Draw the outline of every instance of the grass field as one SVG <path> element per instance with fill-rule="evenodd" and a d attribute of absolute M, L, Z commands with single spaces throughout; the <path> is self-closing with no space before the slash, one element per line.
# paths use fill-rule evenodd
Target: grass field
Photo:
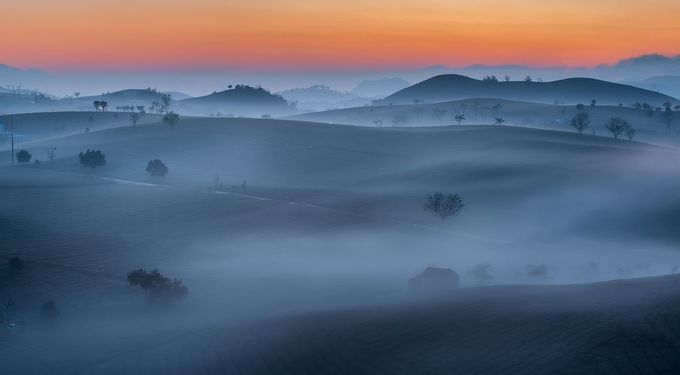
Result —
<path fill-rule="evenodd" d="M 677 324 L 676 277 L 640 279 L 601 284 L 546 286 L 669 274 L 677 262 L 680 175 L 676 174 L 679 156 L 674 148 L 554 131 L 516 127 L 452 126 L 384 129 L 283 120 L 183 118 L 174 130 L 150 117 L 137 128 L 114 122 L 102 129 L 58 135 L 40 131 L 46 114 L 32 122 L 34 137 L 18 145 L 45 161 L 40 150 L 57 146 L 57 157 L 51 169 L 47 163 L 9 166 L 9 150 L 0 148 L 0 244 L 0 259 L 21 256 L 27 268 L 18 275 L 0 267 L 0 298 L 17 303 L 11 315 L 21 328 L 0 333 L 0 362 L 9 364 L 10 373 L 272 373 L 373 373 L 450 373 L 452 367 L 467 373 L 500 373 L 505 365 L 524 373 L 544 373 L 574 365 L 564 373 L 613 373 L 640 355 L 640 372 L 678 369 L 673 354 Z M 164 274 L 182 279 L 190 289 L 189 298 L 166 311 L 147 306 L 139 292 L 126 286 L 125 273 L 140 267 L 161 269 Z M 406 290 L 406 281 L 429 265 L 451 267 L 459 273 L 466 288 L 450 296 L 414 297 Z M 460 215 L 443 223 L 422 210 L 426 196 L 436 191 L 460 193 L 466 205 Z M 39 305 L 50 299 L 55 299 L 62 313 L 57 327 L 41 327 Z M 92 170 L 79 166 L 77 153 L 89 148 L 104 151 L 108 165 Z M 481 263 L 490 263 L 495 286 L 480 288 L 468 271 Z M 148 160 L 162 158 L 171 172 L 164 178 L 150 178 L 144 170 Z M 539 276 L 527 274 L 527 264 L 545 264 L 549 273 Z M 226 186 L 216 191 L 214 177 L 219 174 Z M 70 114 L 54 114 L 66 123 Z"/>

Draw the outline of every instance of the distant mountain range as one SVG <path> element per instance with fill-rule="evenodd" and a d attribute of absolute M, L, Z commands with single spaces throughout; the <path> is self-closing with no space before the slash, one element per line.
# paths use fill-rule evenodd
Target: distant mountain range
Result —
<path fill-rule="evenodd" d="M 680 99 L 680 75 L 675 76 L 673 75 L 665 75 L 663 76 L 655 76 L 639 81 L 623 82 L 625 83 L 634 86 L 666 94 Z"/>
<path fill-rule="evenodd" d="M 424 81 L 399 91 L 376 103 L 381 104 L 411 104 L 419 102 L 426 102 L 431 103 L 474 98 L 491 98 L 550 104 L 574 104 L 579 103 L 590 104 L 592 99 L 601 104 L 616 105 L 620 104 L 627 105 L 637 102 L 646 102 L 654 106 L 661 106 L 664 102 L 680 103 L 677 99 L 660 93 L 631 86 L 587 78 L 571 78 L 551 82 L 517 81 L 506 82 L 479 80 L 456 74 L 447 74 L 433 77 Z"/>

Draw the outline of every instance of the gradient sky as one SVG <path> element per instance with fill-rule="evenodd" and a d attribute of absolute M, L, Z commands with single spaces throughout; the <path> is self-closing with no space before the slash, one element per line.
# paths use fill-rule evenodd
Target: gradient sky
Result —
<path fill-rule="evenodd" d="M 221 69 L 263 71 L 306 70 L 350 70 L 418 67 L 435 64 L 458 66 L 473 64 L 508 64 L 591 66 L 651 52 L 672 55 L 680 54 L 680 0 L 463 0 L 425 0 L 413 1 L 391 0 L 238 0 L 122 0 L 93 2 L 89 0 L 0 0 L 0 63 L 26 68 L 31 67 L 55 71 L 92 70 L 116 70 L 120 71 Z"/>

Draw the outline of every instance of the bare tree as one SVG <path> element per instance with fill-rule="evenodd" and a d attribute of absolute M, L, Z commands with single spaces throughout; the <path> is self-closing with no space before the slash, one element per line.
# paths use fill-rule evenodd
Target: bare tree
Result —
<path fill-rule="evenodd" d="M 424 209 L 438 217 L 443 221 L 450 217 L 455 216 L 464 206 L 463 202 L 460 196 L 457 194 L 452 193 L 446 194 L 440 192 L 436 192 L 428 197 L 427 201 L 424 205 Z"/>
<path fill-rule="evenodd" d="M 458 125 L 461 125 L 463 121 L 467 120 L 466 119 L 466 116 L 463 114 L 459 114 L 461 113 L 457 114 L 456 113 L 455 120 L 457 121 Z"/>
<path fill-rule="evenodd" d="M 171 95 L 167 94 L 163 94 L 161 97 L 162 107 L 163 111 L 167 114 L 172 100 Z"/>
<path fill-rule="evenodd" d="M 605 125 L 605 127 L 613 136 L 616 140 L 624 131 L 630 127 L 626 120 L 621 118 L 615 117 L 609 120 Z"/>
<path fill-rule="evenodd" d="M 581 112 L 576 115 L 571 121 L 571 126 L 575 128 L 578 132 L 580 134 L 590 126 L 591 122 L 591 121 L 588 114 L 584 112 Z"/>
<path fill-rule="evenodd" d="M 379 128 L 381 128 L 383 126 L 384 120 L 382 119 L 377 119 L 372 122 Z"/>

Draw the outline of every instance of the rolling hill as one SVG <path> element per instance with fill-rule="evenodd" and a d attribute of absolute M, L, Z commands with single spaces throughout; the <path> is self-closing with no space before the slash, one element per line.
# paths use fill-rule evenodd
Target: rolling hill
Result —
<path fill-rule="evenodd" d="M 289 114 L 295 112 L 295 106 L 288 103 L 282 96 L 271 93 L 263 88 L 244 85 L 236 85 L 234 88 L 204 96 L 182 100 L 177 103 L 177 110 L 183 113 L 201 115 L 212 114 L 252 116 Z"/>
<path fill-rule="evenodd" d="M 677 99 L 655 92 L 630 86 L 587 78 L 572 78 L 549 82 L 531 82 L 517 81 L 503 82 L 478 80 L 455 74 L 447 74 L 434 77 L 399 91 L 378 102 L 380 104 L 411 104 L 417 101 L 432 103 L 475 98 L 489 98 L 552 104 L 575 104 L 579 103 L 590 104 L 592 99 L 601 104 L 616 105 L 628 105 L 638 102 L 646 102 L 654 106 L 660 106 L 666 102 L 680 104 Z"/>
<path fill-rule="evenodd" d="M 10 374 L 185 373 L 273 373 L 449 373 L 452 366 L 474 373 L 499 373 L 503 362 L 520 372 L 549 373 L 564 366 L 583 373 L 607 372 L 638 357 L 641 371 L 675 371 L 677 277 L 642 279 L 599 284 L 548 286 L 667 274 L 678 264 L 679 177 L 675 174 L 680 157 L 674 149 L 595 136 L 517 127 L 453 126 L 383 129 L 284 120 L 185 117 L 172 129 L 153 116 L 137 127 L 121 126 L 24 143 L 20 146 L 44 161 L 44 147 L 58 147 L 53 169 L 45 163 L 10 167 L 7 147 L 0 150 L 0 260 L 20 255 L 27 268 L 18 274 L 0 264 L 0 298 L 16 303 L 10 315 L 19 328 L 0 330 L 0 361 Z M 141 292 L 125 285 L 126 272 L 142 267 L 184 280 L 190 291 L 189 298 L 171 306 L 148 306 Z M 411 296 L 405 282 L 431 264 L 455 269 L 466 288 L 448 296 Z M 422 210 L 426 196 L 436 191 L 460 193 L 466 205 L 460 215 L 445 223 Z M 50 129 L 50 115 L 62 122 L 82 120 L 77 113 L 25 115 L 26 130 Z M 107 165 L 93 170 L 78 165 L 78 152 L 94 148 L 106 153 Z M 61 311 L 58 324 L 48 327 L 40 320 L 40 304 L 53 299 Z M 472 288 L 479 282 L 470 271 L 483 262 L 491 265 L 492 287 Z M 149 160 L 159 158 L 170 168 L 165 178 L 150 177 L 144 170 Z M 527 271 L 530 264 L 545 265 L 545 275 Z"/>

